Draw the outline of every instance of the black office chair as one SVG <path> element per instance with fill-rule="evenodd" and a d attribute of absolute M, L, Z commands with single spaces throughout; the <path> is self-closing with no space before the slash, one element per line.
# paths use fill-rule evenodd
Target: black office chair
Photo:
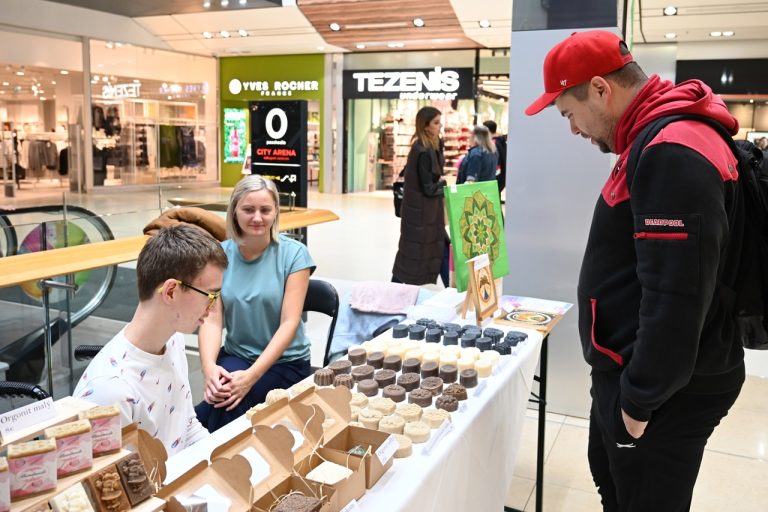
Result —
<path fill-rule="evenodd" d="M 76 360 L 80 361 L 89 360 L 96 356 L 103 347 L 102 345 L 78 345 L 74 351 L 74 356 Z"/>
<path fill-rule="evenodd" d="M 310 279 L 303 310 L 321 313 L 330 316 L 332 320 L 330 325 L 324 352 L 323 367 L 329 364 L 329 357 L 331 345 L 339 310 L 339 297 L 335 288 L 329 283 L 322 280 Z"/>
<path fill-rule="evenodd" d="M 0 381 L 0 398 L 31 398 L 35 400 L 43 400 L 51 396 L 42 388 L 36 384 L 14 381 Z"/>

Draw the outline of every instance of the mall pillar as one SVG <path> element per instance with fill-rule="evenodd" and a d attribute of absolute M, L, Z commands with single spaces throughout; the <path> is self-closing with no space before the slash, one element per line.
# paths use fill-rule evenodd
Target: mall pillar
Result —
<path fill-rule="evenodd" d="M 583 359 L 577 328 L 576 289 L 580 266 L 595 203 L 611 168 L 613 157 L 602 153 L 585 139 L 571 134 L 568 123 L 553 106 L 532 117 L 525 116 L 524 109 L 543 92 L 542 66 L 546 54 L 552 47 L 575 31 L 602 28 L 619 33 L 616 1 L 594 0 L 588 3 L 559 0 L 516 0 L 513 5 L 510 63 L 510 84 L 505 229 L 510 258 L 510 275 L 504 279 L 503 293 L 571 302 L 575 306 L 549 336 L 548 411 L 584 417 L 589 414 L 589 369 Z"/>

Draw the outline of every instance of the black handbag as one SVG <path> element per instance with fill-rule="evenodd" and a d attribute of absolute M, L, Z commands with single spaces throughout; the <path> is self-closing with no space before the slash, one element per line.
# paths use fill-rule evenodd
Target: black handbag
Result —
<path fill-rule="evenodd" d="M 404 181 L 394 181 L 392 187 L 393 193 L 393 197 L 395 213 L 396 217 L 401 217 L 401 207 L 403 199 L 404 191 Z"/>

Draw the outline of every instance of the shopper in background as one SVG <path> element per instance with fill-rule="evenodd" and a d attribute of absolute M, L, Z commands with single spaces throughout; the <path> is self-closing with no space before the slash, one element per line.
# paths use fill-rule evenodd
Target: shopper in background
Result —
<path fill-rule="evenodd" d="M 761 137 L 755 140 L 755 146 L 762 151 L 763 158 L 761 164 L 761 168 L 764 175 L 768 176 L 768 137 Z"/>
<path fill-rule="evenodd" d="M 420 285 L 434 283 L 439 274 L 444 285 L 448 286 L 448 247 L 449 241 L 445 228 L 443 193 L 445 182 L 442 178 L 444 161 L 440 140 L 441 114 L 439 110 L 433 107 L 423 107 L 418 111 L 415 122 L 416 132 L 413 137 L 404 172 L 404 195 L 401 208 L 401 230 L 398 249 L 393 268 L 393 281 L 407 284 Z"/>
<path fill-rule="evenodd" d="M 497 123 L 491 120 L 486 120 L 483 123 L 489 130 L 494 142 L 498 159 L 498 173 L 496 177 L 500 194 L 501 195 L 505 187 L 506 181 L 506 168 L 507 146 L 507 135 L 497 134 Z"/>
<path fill-rule="evenodd" d="M 248 175 L 235 186 L 228 207 L 226 221 L 228 239 L 222 243 L 230 263 L 223 280 L 221 303 L 214 308 L 199 333 L 200 356 L 204 380 L 204 400 L 196 408 L 199 420 L 212 432 L 242 415 L 250 408 L 264 401 L 267 393 L 276 387 L 285 389 L 310 375 L 310 342 L 306 335 L 301 317 L 310 275 L 315 265 L 305 245 L 279 233 L 279 198 L 277 188 L 273 182 L 258 175 Z M 228 332 L 222 346 L 222 327 Z"/>
<path fill-rule="evenodd" d="M 491 138 L 489 129 L 485 126 L 480 125 L 473 128 L 473 146 L 461 163 L 459 169 L 457 177 L 457 184 L 462 184 L 466 182 L 489 181 L 496 179 L 496 170 L 498 163 L 498 157 L 496 153 L 496 147 Z"/>
<path fill-rule="evenodd" d="M 227 266 L 227 257 L 218 241 L 194 226 L 182 224 L 159 230 L 145 245 L 139 255 L 136 268 L 139 304 L 131 320 L 92 360 L 74 390 L 73 395 L 101 405 L 116 405 L 120 408 L 123 427 L 135 423 L 163 443 L 170 456 L 208 435 L 196 417 L 188 376 L 184 333 L 191 333 L 202 323 L 219 298 L 224 270 Z"/>
<path fill-rule="evenodd" d="M 592 473 L 606 511 L 689 511 L 693 490 L 708 438 L 735 402 L 745 378 L 744 353 L 736 331 L 735 317 L 717 280 L 725 268 L 725 249 L 740 245 L 740 223 L 734 214 L 737 162 L 726 141 L 710 126 L 695 120 L 680 120 L 667 125 L 644 149 L 630 180 L 625 162 L 637 135 L 654 119 L 673 114 L 696 114 L 720 123 L 733 135 L 738 132 L 738 122 L 706 84 L 693 79 L 676 85 L 657 76 L 647 77 L 618 36 L 605 30 L 576 33 L 554 47 L 543 62 L 545 91 L 525 112 L 530 116 L 553 104 L 569 123 L 571 132 L 589 140 L 603 152 L 620 155 L 597 201 L 581 270 L 578 288 L 580 336 L 585 357 L 591 367 L 592 395 L 588 456 Z"/>

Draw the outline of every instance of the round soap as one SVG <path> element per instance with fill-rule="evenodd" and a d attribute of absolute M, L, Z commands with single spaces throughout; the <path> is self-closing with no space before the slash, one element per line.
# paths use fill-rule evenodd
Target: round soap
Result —
<path fill-rule="evenodd" d="M 404 360 L 401 367 L 403 374 L 408 373 L 419 373 L 421 365 L 420 360 L 415 358 L 409 358 Z"/>
<path fill-rule="evenodd" d="M 441 394 L 443 387 L 443 380 L 439 377 L 427 377 L 421 381 L 420 387 L 431 392 L 433 396 L 437 396 Z"/>
<path fill-rule="evenodd" d="M 354 386 L 354 380 L 351 374 L 338 374 L 334 379 L 334 384 L 333 382 L 334 387 L 344 386 L 351 390 Z"/>
<path fill-rule="evenodd" d="M 357 388 L 358 392 L 363 394 L 368 397 L 372 397 L 378 395 L 379 386 L 377 382 L 373 379 L 365 379 L 357 382 Z"/>
<path fill-rule="evenodd" d="M 350 401 L 350 406 L 355 406 L 361 408 L 367 406 L 369 401 L 368 396 L 362 393 L 358 392 L 352 394 Z"/>
<path fill-rule="evenodd" d="M 330 363 L 328 367 L 333 371 L 334 375 L 347 374 L 351 373 L 351 369 L 352 365 L 351 361 L 347 360 L 338 360 Z"/>
<path fill-rule="evenodd" d="M 404 339 L 406 340 L 401 340 L 401 346 L 407 351 L 415 349 L 420 347 L 421 346 L 421 342 L 417 340 L 416 340 Z"/>
<path fill-rule="evenodd" d="M 476 333 L 478 338 L 481 335 L 482 331 L 477 325 L 471 324 L 466 324 L 461 328 L 463 329 L 462 334 L 465 334 L 469 332 L 474 333 Z"/>
<path fill-rule="evenodd" d="M 494 350 L 489 350 L 484 352 L 480 355 L 479 359 L 489 361 L 494 367 L 500 359 L 501 355 L 498 351 Z"/>
<path fill-rule="evenodd" d="M 392 414 L 382 417 L 379 423 L 379 430 L 386 433 L 395 434 L 402 434 L 405 424 L 405 420 L 399 415 Z"/>
<path fill-rule="evenodd" d="M 396 383 L 396 372 L 393 370 L 387 369 L 377 370 L 374 375 L 374 379 L 378 384 L 380 388 L 382 388 L 388 385 Z"/>
<path fill-rule="evenodd" d="M 461 357 L 465 358 L 469 358 L 473 360 L 478 358 L 481 353 L 480 349 L 476 347 L 469 347 L 462 349 L 461 356 Z"/>
<path fill-rule="evenodd" d="M 439 367 L 438 362 L 434 361 L 430 361 L 426 362 L 423 362 L 421 366 L 421 378 L 433 377 L 437 377 L 439 374 Z"/>
<path fill-rule="evenodd" d="M 509 331 L 505 336 L 505 340 L 517 342 L 513 344 L 515 344 L 524 342 L 528 337 L 528 335 L 522 332 L 518 331 Z"/>
<path fill-rule="evenodd" d="M 455 397 L 458 401 L 467 400 L 467 391 L 465 387 L 458 383 L 454 383 L 447 386 L 443 391 L 443 395 L 447 395 Z"/>
<path fill-rule="evenodd" d="M 474 367 L 475 360 L 474 358 L 470 358 L 462 357 L 457 362 L 457 366 L 459 371 L 462 371 L 468 369 L 473 369 Z"/>
<path fill-rule="evenodd" d="M 401 386 L 407 391 L 411 391 L 419 387 L 420 382 L 420 378 L 419 374 L 414 372 L 415 373 L 404 373 L 400 375 L 397 379 L 397 385 Z"/>
<path fill-rule="evenodd" d="M 288 391 L 284 389 L 273 389 L 266 394 L 265 401 L 267 405 L 271 405 L 280 400 L 284 398 L 290 398 L 290 395 Z"/>
<path fill-rule="evenodd" d="M 400 415 L 407 422 L 418 421 L 421 417 L 423 409 L 415 403 L 405 403 L 397 406 L 396 409 L 395 414 Z"/>
<path fill-rule="evenodd" d="M 492 372 L 492 365 L 489 361 L 482 359 L 478 359 L 475 363 L 475 369 L 479 377 L 484 378 L 490 377 Z"/>
<path fill-rule="evenodd" d="M 358 420 L 358 416 L 361 409 L 358 406 L 350 405 L 350 409 L 351 415 L 350 417 L 351 421 L 356 421 Z"/>
<path fill-rule="evenodd" d="M 387 357 L 398 357 L 402 360 L 404 356 L 408 349 L 402 345 L 396 346 L 389 346 L 387 350 Z"/>
<path fill-rule="evenodd" d="M 372 352 L 368 354 L 367 360 L 367 364 L 377 369 L 381 369 L 383 366 L 383 362 L 385 355 L 383 352 Z"/>
<path fill-rule="evenodd" d="M 475 347 L 479 349 L 481 351 L 489 350 L 493 347 L 493 343 L 491 339 L 489 338 L 479 338 L 475 343 Z"/>
<path fill-rule="evenodd" d="M 386 344 L 381 340 L 372 340 L 363 344 L 362 346 L 366 351 L 368 355 L 377 352 L 384 352 L 386 349 Z"/>
<path fill-rule="evenodd" d="M 446 395 L 447 396 L 441 396 L 436 399 L 435 404 L 436 408 L 444 410 L 450 412 L 455 412 L 458 408 L 458 401 L 455 397 Z"/>
<path fill-rule="evenodd" d="M 364 365 L 356 367 L 352 370 L 351 374 L 353 378 L 356 382 L 367 379 L 372 379 L 375 371 L 373 367 L 369 365 Z"/>
<path fill-rule="evenodd" d="M 474 347 L 477 339 L 474 334 L 469 333 L 465 333 L 465 334 L 461 336 L 461 347 Z"/>
<path fill-rule="evenodd" d="M 428 424 L 432 428 L 438 428 L 445 421 L 450 421 L 450 413 L 442 409 L 431 409 L 429 410 L 425 410 L 422 415 L 422 421 Z"/>
<path fill-rule="evenodd" d="M 304 380 L 295 384 L 289 388 L 290 394 L 294 397 L 302 393 L 308 389 L 314 386 L 314 383 Z"/>
<path fill-rule="evenodd" d="M 440 354 L 439 350 L 432 351 L 426 352 L 422 355 L 422 369 L 425 364 L 429 362 L 438 363 L 440 358 Z"/>
<path fill-rule="evenodd" d="M 450 332 L 455 332 L 460 334 L 461 328 L 462 327 L 458 324 L 454 323 L 444 323 L 442 326 L 445 333 Z"/>
<path fill-rule="evenodd" d="M 429 318 L 419 318 L 415 323 L 419 325 L 426 326 L 424 327 L 428 326 L 434 322 L 435 321 Z"/>
<path fill-rule="evenodd" d="M 431 328 L 426 331 L 426 341 L 429 343 L 440 343 L 442 336 L 442 331 L 438 328 Z"/>
<path fill-rule="evenodd" d="M 397 324 L 392 329 L 392 338 L 399 339 L 408 337 L 408 325 L 402 324 Z"/>
<path fill-rule="evenodd" d="M 424 340 L 425 336 L 426 327 L 422 325 L 416 324 L 412 324 L 414 325 L 409 326 L 409 338 L 416 340 Z"/>
<path fill-rule="evenodd" d="M 439 377 L 446 383 L 453 383 L 457 381 L 458 375 L 458 369 L 456 365 L 451 364 L 440 366 Z"/>
<path fill-rule="evenodd" d="M 430 434 L 430 425 L 421 421 L 412 422 L 406 423 L 404 427 L 404 434 L 414 443 L 423 443 L 429 440 Z"/>
<path fill-rule="evenodd" d="M 403 386 L 395 384 L 390 385 L 386 386 L 382 389 L 382 397 L 388 398 L 397 403 L 405 401 L 406 390 Z"/>
<path fill-rule="evenodd" d="M 460 384 L 467 388 L 471 388 L 477 386 L 478 378 L 478 374 L 476 370 L 472 369 L 467 369 L 460 372 Z"/>
<path fill-rule="evenodd" d="M 457 345 L 458 343 L 459 335 L 457 331 L 446 331 L 443 337 L 443 341 L 444 345 Z"/>
<path fill-rule="evenodd" d="M 348 358 L 352 365 L 357 366 L 362 365 L 366 363 L 367 353 L 364 348 L 352 348 L 348 350 Z"/>
<path fill-rule="evenodd" d="M 433 396 L 431 392 L 425 389 L 417 388 L 410 392 L 408 396 L 408 401 L 421 407 L 428 407 L 432 405 L 432 400 Z"/>
<path fill-rule="evenodd" d="M 396 406 L 395 402 L 389 398 L 379 397 L 373 397 L 369 402 L 368 408 L 376 410 L 380 412 L 385 415 L 393 414 L 395 410 Z"/>
<path fill-rule="evenodd" d="M 314 381 L 316 385 L 321 386 L 329 386 L 333 384 L 334 374 L 332 370 L 328 368 L 321 368 L 316 370 L 314 374 Z"/>
<path fill-rule="evenodd" d="M 457 358 L 456 355 L 450 353 L 446 353 L 441 355 L 439 363 L 441 367 L 444 366 L 448 365 L 455 366 L 457 362 Z"/>
<path fill-rule="evenodd" d="M 402 364 L 402 360 L 400 356 L 394 355 L 389 355 L 384 358 L 383 364 L 383 368 L 386 369 L 392 370 L 396 372 L 401 370 Z"/>
<path fill-rule="evenodd" d="M 492 327 L 486 327 L 483 332 L 483 336 L 493 339 L 493 343 L 497 343 L 499 341 L 504 337 L 504 333 L 502 330 Z"/>
<path fill-rule="evenodd" d="M 366 428 L 370 429 L 377 430 L 380 421 L 383 416 L 380 411 L 366 408 L 359 411 L 358 417 L 358 421 Z"/>
<path fill-rule="evenodd" d="M 398 444 L 398 448 L 395 452 L 394 457 L 397 458 L 406 458 L 412 454 L 412 442 L 410 438 L 402 434 L 396 434 L 395 438 Z"/>
<path fill-rule="evenodd" d="M 493 346 L 493 350 L 497 351 L 501 355 L 510 355 L 512 351 L 512 346 L 509 341 L 503 341 L 498 343 Z"/>
<path fill-rule="evenodd" d="M 417 348 L 415 349 L 411 349 L 406 352 L 404 356 L 405 361 L 406 360 L 411 359 L 417 359 L 420 363 L 423 355 L 423 351 L 421 349 Z"/>

